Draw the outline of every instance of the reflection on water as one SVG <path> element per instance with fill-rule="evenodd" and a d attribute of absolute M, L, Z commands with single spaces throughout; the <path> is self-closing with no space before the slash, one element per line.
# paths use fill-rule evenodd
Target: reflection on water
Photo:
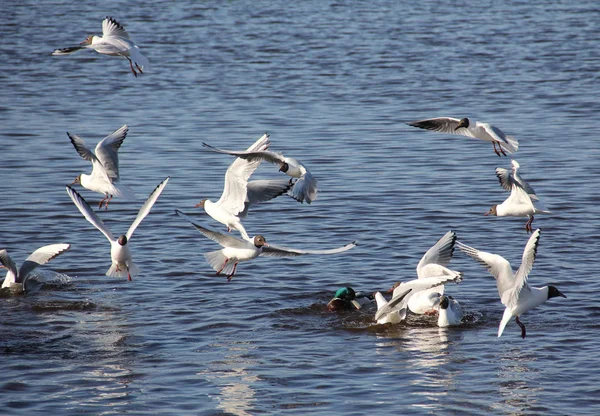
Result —
<path fill-rule="evenodd" d="M 523 350 L 519 345 L 515 347 L 507 347 L 502 353 L 497 356 L 498 366 L 498 381 L 499 395 L 502 400 L 493 404 L 491 408 L 501 410 L 503 414 L 508 414 L 512 415 L 521 414 L 538 406 L 538 396 L 543 390 L 540 384 L 539 375 L 539 370 L 535 368 L 536 357 L 527 350 Z"/>
<path fill-rule="evenodd" d="M 223 350 L 227 352 L 223 359 L 209 364 L 209 368 L 198 373 L 216 385 L 219 390 L 219 394 L 213 397 L 218 401 L 217 408 L 229 413 L 240 416 L 248 416 L 254 413 L 252 406 L 255 401 L 255 392 L 252 385 L 261 379 L 247 371 L 247 366 L 250 364 L 255 365 L 256 361 L 248 358 L 248 353 L 256 348 L 250 342 L 235 342 L 230 345 L 214 345 L 215 348 L 219 347 Z"/>

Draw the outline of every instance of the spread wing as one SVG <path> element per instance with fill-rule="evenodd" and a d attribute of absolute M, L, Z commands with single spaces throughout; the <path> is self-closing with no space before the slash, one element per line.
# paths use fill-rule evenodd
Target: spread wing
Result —
<path fill-rule="evenodd" d="M 29 256 L 21 266 L 19 270 L 19 281 L 24 282 L 32 271 L 39 266 L 45 264 L 70 248 L 70 244 L 52 244 L 37 249 Z"/>
<path fill-rule="evenodd" d="M 170 177 L 167 177 L 157 186 L 140 209 L 136 218 L 129 228 L 126 234 L 127 239 L 130 239 L 133 233 L 137 227 L 142 221 L 149 213 L 160 195 L 166 186 Z"/>
<path fill-rule="evenodd" d="M 94 211 L 80 194 L 68 185 L 66 187 L 67 192 L 74 203 L 87 220 L 106 236 L 107 239 L 112 243 L 115 239 L 112 234 L 110 230 L 102 221 Z"/>
<path fill-rule="evenodd" d="M 474 137 L 468 129 L 462 128 L 457 131 L 456 130 L 460 122 L 460 119 L 453 118 L 447 117 L 442 117 L 438 118 L 434 118 L 411 122 L 408 122 L 405 124 L 415 127 L 447 134 L 461 135 L 470 137 Z"/>
<path fill-rule="evenodd" d="M 199 231 L 208 238 L 216 242 L 224 247 L 239 248 L 248 248 L 248 242 L 242 240 L 230 235 L 223 234 L 219 232 L 214 231 L 204 227 L 198 224 L 192 219 L 180 211 L 175 209 L 176 214 L 181 217 L 185 219 L 189 222 Z"/>
<path fill-rule="evenodd" d="M 129 39 L 129 35 L 128 33 L 121 24 L 117 22 L 114 18 L 107 16 L 102 22 L 102 27 L 103 37 L 112 37 L 125 39 Z"/>
<path fill-rule="evenodd" d="M 325 250 L 303 250 L 290 248 L 280 247 L 269 244 L 269 246 L 264 246 L 260 255 L 262 256 L 283 257 L 299 256 L 304 255 L 310 254 L 315 255 L 328 255 L 341 253 L 349 250 L 357 246 L 357 242 L 356 241 L 337 248 Z"/>
<path fill-rule="evenodd" d="M 481 251 L 466 245 L 460 242 L 457 242 L 459 249 L 463 252 L 476 260 L 485 267 L 496 280 L 497 287 L 501 300 L 505 292 L 513 289 L 515 280 L 510 263 L 506 259 L 499 255 Z"/>
<path fill-rule="evenodd" d="M 250 162 L 260 162 L 265 161 L 274 164 L 279 165 L 284 162 L 284 157 L 282 154 L 266 150 L 246 151 L 241 151 L 225 150 L 214 147 L 206 143 L 203 143 L 203 146 L 209 149 L 214 152 L 232 155 Z"/>
<path fill-rule="evenodd" d="M 261 163 L 261 160 L 254 160 L 252 161 L 241 158 L 236 158 L 232 164 L 228 168 L 225 175 L 224 188 L 221 198 L 215 203 L 234 215 L 237 215 L 245 210 L 245 204 L 247 197 L 247 192 L 248 180 Z M 249 149 L 265 149 L 269 146 L 268 138 L 269 136 L 265 134 L 249 147 Z"/>
<path fill-rule="evenodd" d="M 453 255 L 454 250 L 457 237 L 454 231 L 450 230 L 433 246 L 426 252 L 420 261 L 417 266 L 417 274 L 419 278 L 427 277 L 424 272 L 424 266 L 431 264 L 437 264 L 443 266 L 447 266 Z"/>
<path fill-rule="evenodd" d="M 98 143 L 95 150 L 96 156 L 103 166 L 107 174 L 112 180 L 119 180 L 119 172 L 118 151 L 127 135 L 129 128 L 127 124 L 110 134 Z"/>
<path fill-rule="evenodd" d="M 92 177 L 100 177 L 111 184 L 112 180 L 107 171 L 102 163 L 87 146 L 84 141 L 80 136 L 66 132 L 71 142 L 81 157 L 86 160 L 91 162 L 93 167 L 92 172 Z"/>
<path fill-rule="evenodd" d="M 531 235 L 524 249 L 521 265 L 514 276 L 513 287 L 502 294 L 501 299 L 502 303 L 509 308 L 515 306 L 517 302 L 522 289 L 527 286 L 527 282 L 528 276 L 532 269 L 537 253 L 537 251 L 541 230 L 537 229 Z"/>

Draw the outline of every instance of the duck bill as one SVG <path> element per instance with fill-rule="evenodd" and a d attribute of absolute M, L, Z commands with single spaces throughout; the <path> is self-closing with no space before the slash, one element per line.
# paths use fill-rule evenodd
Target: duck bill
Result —
<path fill-rule="evenodd" d="M 362 306 L 361 305 L 358 301 L 354 300 L 351 301 L 351 302 L 354 306 L 357 309 L 361 309 Z"/>

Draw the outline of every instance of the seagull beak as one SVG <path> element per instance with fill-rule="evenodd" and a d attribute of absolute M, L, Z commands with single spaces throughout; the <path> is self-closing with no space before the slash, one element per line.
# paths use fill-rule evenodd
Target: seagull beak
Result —
<path fill-rule="evenodd" d="M 487 216 L 491 213 L 489 211 L 487 212 L 482 215 Z"/>
<path fill-rule="evenodd" d="M 269 247 L 269 245 L 266 241 L 263 246 L 268 247 Z"/>

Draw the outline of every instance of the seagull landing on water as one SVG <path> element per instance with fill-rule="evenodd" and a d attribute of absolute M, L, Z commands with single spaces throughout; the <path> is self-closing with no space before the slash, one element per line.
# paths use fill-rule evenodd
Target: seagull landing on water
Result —
<path fill-rule="evenodd" d="M 84 199 L 72 188 L 68 184 L 66 187 L 67 192 L 74 203 L 87 220 L 103 234 L 109 241 L 111 245 L 111 259 L 112 263 L 106 275 L 110 277 L 123 277 L 127 276 L 129 281 L 139 273 L 139 268 L 133 261 L 131 253 L 129 249 L 129 243 L 135 230 L 150 211 L 168 182 L 169 176 L 154 189 L 154 190 L 140 209 L 137 216 L 125 234 L 115 238 L 110 230 L 103 222 Z"/>
<path fill-rule="evenodd" d="M 237 266 L 239 262 L 248 261 L 260 256 L 285 257 L 292 257 L 304 255 L 328 255 L 341 253 L 354 248 L 357 244 L 353 242 L 337 248 L 325 250 L 302 250 L 275 246 L 267 243 L 263 235 L 258 235 L 252 238 L 242 239 L 208 229 L 198 224 L 188 216 L 176 209 L 176 214 L 190 222 L 193 226 L 205 236 L 221 245 L 223 249 L 204 254 L 207 261 L 217 272 L 217 276 L 222 273 L 227 274 L 228 283 L 232 279 L 236 271 Z"/>
<path fill-rule="evenodd" d="M 25 261 L 18 270 L 15 263 L 8 254 L 7 250 L 0 250 L 0 263 L 1 267 L 8 269 L 7 273 L 1 288 L 8 288 L 12 291 L 19 292 L 27 292 L 27 288 L 26 284 L 31 274 L 37 267 L 47 263 L 70 248 L 70 244 L 52 244 L 40 248 L 34 251 Z"/>
<path fill-rule="evenodd" d="M 507 324 L 513 316 L 520 327 L 522 339 L 526 337 L 526 328 L 519 318 L 524 313 L 540 305 L 551 298 L 560 296 L 566 298 L 555 286 L 546 286 L 539 288 L 529 286 L 527 282 L 528 276 L 532 269 L 536 256 L 541 230 L 537 229 L 530 237 L 524 249 L 521 266 L 514 274 L 510 264 L 507 260 L 499 255 L 483 252 L 459 242 L 457 242 L 459 249 L 484 265 L 496 280 L 497 287 L 502 304 L 506 306 L 498 331 L 498 337 L 501 336 Z"/>
<path fill-rule="evenodd" d="M 305 201 L 309 204 L 317 198 L 317 188 L 318 182 L 306 167 L 296 159 L 284 156 L 280 153 L 273 152 L 266 149 L 241 151 L 223 150 L 212 146 L 203 142 L 203 146 L 217 153 L 227 154 L 248 160 L 249 162 L 264 161 L 277 165 L 280 171 L 293 178 L 297 178 L 292 189 L 289 190 L 288 195 L 301 203 Z M 266 132 L 265 135 L 268 140 L 269 136 Z"/>
<path fill-rule="evenodd" d="M 101 54 L 112 56 L 122 56 L 129 61 L 130 69 L 136 78 L 138 74 L 143 74 L 143 69 L 149 65 L 147 58 L 142 55 L 138 47 L 130 38 L 128 33 L 121 24 L 111 17 L 106 17 L 102 22 L 102 36 L 90 35 L 79 45 L 55 50 L 52 54 L 56 56 L 65 55 L 87 48 L 92 49 Z"/>
<path fill-rule="evenodd" d="M 518 150 L 519 143 L 514 137 L 506 135 L 498 128 L 490 124 L 477 121 L 466 118 L 459 119 L 447 117 L 441 117 L 405 123 L 411 126 L 442 133 L 460 135 L 480 139 L 492 143 L 495 153 L 499 156 L 506 156 L 506 152 L 513 153 Z"/>
<path fill-rule="evenodd" d="M 91 175 L 81 174 L 70 184 L 79 184 L 88 189 L 106 195 L 99 203 L 99 209 L 105 203 L 105 209 L 108 209 L 108 205 L 114 196 L 122 197 L 126 199 L 135 199 L 135 194 L 126 186 L 121 184 L 120 180 L 118 156 L 118 151 L 127 135 L 129 126 L 125 125 L 120 128 L 106 137 L 98 143 L 95 149 L 95 154 L 88 148 L 84 140 L 80 137 L 74 134 L 67 133 L 74 147 L 82 158 L 92 163 L 92 171 Z"/>
<path fill-rule="evenodd" d="M 459 272 L 446 268 L 453 255 L 457 237 L 455 232 L 450 230 L 433 246 L 423 255 L 416 268 L 418 279 L 440 276 L 455 276 L 461 274 Z M 415 293 L 410 297 L 407 305 L 409 310 L 416 314 L 436 314 L 440 296 L 444 294 L 444 285 L 438 285 L 426 290 L 422 290 Z M 398 281 L 387 293 L 394 292 L 394 295 L 401 292 L 403 283 Z"/>
<path fill-rule="evenodd" d="M 496 168 L 496 173 L 501 185 L 505 190 L 510 191 L 509 197 L 502 203 L 497 205 L 493 205 L 488 212 L 483 215 L 528 217 L 529 219 L 525 226 L 526 232 L 532 232 L 532 223 L 534 219 L 534 214 L 542 213 L 547 214 L 552 212 L 545 209 L 531 186 L 520 176 L 518 172 L 520 165 L 516 160 L 511 160 L 512 171 L 502 168 Z"/>

